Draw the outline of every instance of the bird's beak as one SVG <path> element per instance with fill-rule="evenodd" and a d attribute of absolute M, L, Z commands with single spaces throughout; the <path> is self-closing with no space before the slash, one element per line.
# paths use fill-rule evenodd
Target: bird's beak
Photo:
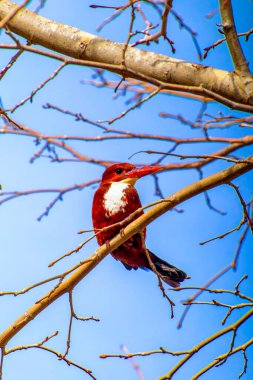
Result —
<path fill-rule="evenodd" d="M 126 178 L 121 182 L 132 184 L 130 185 L 134 185 L 136 181 L 140 178 L 149 174 L 153 174 L 161 170 L 162 168 L 159 166 L 143 166 L 145 167 L 137 168 L 136 168 L 126 173 Z"/>

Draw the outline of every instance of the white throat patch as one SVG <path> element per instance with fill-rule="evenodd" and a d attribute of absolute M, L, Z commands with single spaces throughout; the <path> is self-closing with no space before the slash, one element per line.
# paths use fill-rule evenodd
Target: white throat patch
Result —
<path fill-rule="evenodd" d="M 117 182 L 113 182 L 104 196 L 104 207 L 108 216 L 112 216 L 120 211 L 125 211 L 125 207 L 127 203 L 125 195 L 125 189 L 129 186 L 127 183 Z"/>

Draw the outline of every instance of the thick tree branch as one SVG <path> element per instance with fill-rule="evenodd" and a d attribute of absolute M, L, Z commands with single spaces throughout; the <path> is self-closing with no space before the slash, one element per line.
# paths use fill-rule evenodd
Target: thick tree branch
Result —
<path fill-rule="evenodd" d="M 90 66 L 104 67 L 124 77 L 129 77 L 146 81 L 162 88 L 193 93 L 209 97 L 232 108 L 253 112 L 253 82 L 252 77 L 247 77 L 247 91 L 245 83 L 239 75 L 210 67 L 187 62 L 150 52 L 143 51 L 129 46 L 125 54 L 124 67 L 121 66 L 125 45 L 100 38 L 84 31 L 46 19 L 24 8 L 8 22 L 8 26 L 12 31 L 25 38 L 33 44 L 37 44 L 65 55 L 76 59 L 77 64 L 86 64 Z M 0 5 L 0 20 L 4 19 L 17 5 L 9 0 L 1 0 Z M 75 64 L 75 60 L 68 60 L 68 64 Z M 65 57 L 61 58 L 66 61 Z M 60 59 L 61 56 L 55 58 Z"/>
<path fill-rule="evenodd" d="M 226 37 L 227 44 L 232 58 L 235 69 L 239 74 L 241 73 L 245 75 L 250 75 L 248 68 L 248 62 L 247 62 L 243 52 L 238 38 L 234 20 L 233 12 L 232 7 L 231 0 L 220 0 L 220 10 L 222 21 L 222 25 L 224 33 Z"/>
<path fill-rule="evenodd" d="M 214 174 L 206 178 L 196 182 L 178 191 L 147 211 L 146 213 L 131 223 L 124 229 L 124 233 L 119 234 L 111 240 L 109 246 L 106 244 L 97 249 L 93 255 L 82 263 L 71 275 L 39 300 L 33 305 L 12 324 L 6 330 L 0 334 L 0 347 L 5 347 L 8 342 L 25 326 L 47 307 L 64 294 L 69 292 L 107 255 L 110 250 L 110 253 L 137 232 L 141 231 L 154 220 L 169 210 L 188 199 L 212 188 L 231 181 L 237 177 L 249 171 L 253 168 L 253 156 L 248 158 L 246 163 L 242 163 L 236 164 L 227 169 Z"/>
<path fill-rule="evenodd" d="M 0 29 L 4 27 L 8 22 L 11 19 L 24 7 L 29 3 L 30 3 L 31 0 L 26 0 L 19 4 L 20 5 L 16 4 L 12 9 L 12 11 L 3 18 L 0 23 Z"/>

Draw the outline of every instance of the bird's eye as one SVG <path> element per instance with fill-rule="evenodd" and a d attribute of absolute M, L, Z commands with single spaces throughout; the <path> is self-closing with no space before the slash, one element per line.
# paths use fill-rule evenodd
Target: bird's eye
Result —
<path fill-rule="evenodd" d="M 122 173 L 123 169 L 119 168 L 117 168 L 116 170 L 115 168 L 115 173 L 120 174 Z"/>

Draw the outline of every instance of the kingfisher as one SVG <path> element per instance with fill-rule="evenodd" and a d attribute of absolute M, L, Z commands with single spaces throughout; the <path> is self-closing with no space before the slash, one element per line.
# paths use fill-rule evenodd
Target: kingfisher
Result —
<path fill-rule="evenodd" d="M 99 246 L 107 243 L 125 227 L 130 222 L 124 221 L 127 217 L 134 212 L 139 209 L 138 215 L 135 215 L 131 221 L 143 214 L 142 205 L 137 191 L 134 186 L 138 179 L 149 174 L 153 174 L 162 169 L 158 166 L 144 166 L 138 169 L 135 165 L 128 163 L 119 163 L 108 167 L 103 174 L 101 183 L 94 196 L 92 208 L 92 216 L 93 224 Z M 112 256 L 123 264 L 127 270 L 140 268 L 153 271 L 161 277 L 163 281 L 173 287 L 177 287 L 188 277 L 185 272 L 177 268 L 163 260 L 147 249 L 145 244 L 146 232 L 146 228 L 143 231 L 134 235 L 116 249 L 111 252 Z M 100 232 L 99 230 L 119 222 L 123 222 L 122 223 Z M 150 259 L 146 255 L 148 254 Z"/>

